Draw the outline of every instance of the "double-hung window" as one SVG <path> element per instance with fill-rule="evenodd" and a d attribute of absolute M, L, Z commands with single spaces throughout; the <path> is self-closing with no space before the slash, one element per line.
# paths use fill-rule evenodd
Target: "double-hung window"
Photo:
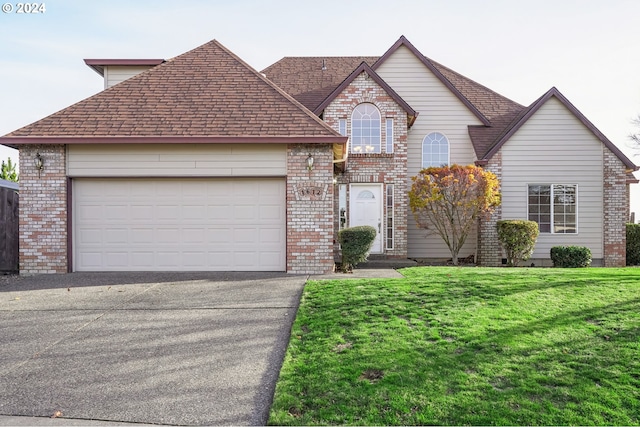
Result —
<path fill-rule="evenodd" d="M 577 219 L 577 185 L 573 184 L 537 184 L 528 186 L 528 219 L 537 222 L 541 233 L 567 234 L 573 234 L 577 233 L 578 226 Z"/>

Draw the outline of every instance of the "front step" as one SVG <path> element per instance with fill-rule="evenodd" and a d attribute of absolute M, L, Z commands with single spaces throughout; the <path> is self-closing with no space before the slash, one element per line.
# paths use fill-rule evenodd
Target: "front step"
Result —
<path fill-rule="evenodd" d="M 413 267 L 418 265 L 416 261 L 409 259 L 398 258 L 396 259 L 389 259 L 379 258 L 374 256 L 370 256 L 367 262 L 361 263 L 356 266 L 356 269 L 396 269 L 408 267 Z"/>

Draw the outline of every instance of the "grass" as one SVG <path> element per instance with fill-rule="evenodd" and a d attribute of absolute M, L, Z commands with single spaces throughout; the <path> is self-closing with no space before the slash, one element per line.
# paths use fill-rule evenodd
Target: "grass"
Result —
<path fill-rule="evenodd" d="M 640 424 L 640 268 L 535 269 L 420 267 L 401 270 L 404 279 L 310 281 L 306 286 L 278 383 L 269 419 L 269 425 L 636 425 Z"/>

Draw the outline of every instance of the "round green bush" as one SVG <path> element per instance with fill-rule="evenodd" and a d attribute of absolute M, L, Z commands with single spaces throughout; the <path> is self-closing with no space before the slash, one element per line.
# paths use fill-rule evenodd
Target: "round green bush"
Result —
<path fill-rule="evenodd" d="M 555 246 L 551 248 L 550 254 L 554 267 L 567 268 L 574 268 L 587 267 L 591 264 L 592 258 L 591 252 L 589 248 L 580 246 Z"/>
<path fill-rule="evenodd" d="M 355 227 L 347 228 L 340 230 L 338 234 L 338 240 L 341 246 L 342 254 L 342 271 L 350 271 L 359 263 L 366 261 L 368 257 L 370 249 L 376 236 L 377 232 L 372 226 L 356 226 Z"/>
<path fill-rule="evenodd" d="M 527 260 L 533 252 L 539 233 L 539 229 L 538 225 L 535 221 L 521 220 L 499 220 L 497 224 L 498 238 L 502 247 L 506 253 L 508 266 L 516 266 L 519 261 Z"/>

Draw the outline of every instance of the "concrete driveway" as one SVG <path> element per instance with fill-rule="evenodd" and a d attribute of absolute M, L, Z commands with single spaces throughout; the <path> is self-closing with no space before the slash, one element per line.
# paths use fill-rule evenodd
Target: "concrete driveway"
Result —
<path fill-rule="evenodd" d="M 265 425 L 276 381 L 306 277 L 272 273 L 73 273 L 65 275 L 0 278 L 0 416 L 0 423 L 18 424 L 24 415 L 27 424 L 49 424 L 53 415 L 63 418 L 54 421 L 100 420 L 118 423 L 138 423 L 176 425 Z"/>

